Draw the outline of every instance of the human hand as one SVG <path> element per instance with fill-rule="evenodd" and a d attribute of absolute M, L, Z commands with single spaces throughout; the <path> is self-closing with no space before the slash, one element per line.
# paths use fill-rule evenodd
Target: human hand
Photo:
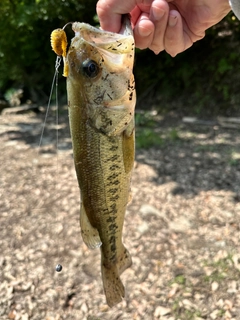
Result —
<path fill-rule="evenodd" d="M 172 56 L 174 56 L 190 47 L 195 42 L 203 38 L 206 30 L 220 21 L 227 15 L 231 8 L 228 0 L 167 0 L 170 8 L 169 13 L 168 25 L 165 31 L 164 38 L 164 49 Z"/>
<path fill-rule="evenodd" d="M 97 4 L 97 12 L 100 20 L 101 28 L 114 32 L 119 32 L 121 25 L 121 15 L 125 13 L 131 13 L 131 17 L 134 30 L 134 35 L 136 46 L 141 49 L 148 48 L 155 52 L 156 54 L 165 49 L 171 56 L 174 56 L 190 47 L 195 42 L 203 38 L 207 29 L 220 21 L 230 10 L 228 0 L 137 0 L 99 0 Z"/>
<path fill-rule="evenodd" d="M 114 32 L 119 32 L 121 27 L 121 14 L 131 13 L 131 21 L 133 26 L 135 43 L 136 47 L 142 49 L 149 48 L 156 53 L 158 53 L 164 49 L 164 35 L 168 20 L 169 6 L 166 0 L 99 0 L 97 4 L 97 11 L 102 29 Z"/>

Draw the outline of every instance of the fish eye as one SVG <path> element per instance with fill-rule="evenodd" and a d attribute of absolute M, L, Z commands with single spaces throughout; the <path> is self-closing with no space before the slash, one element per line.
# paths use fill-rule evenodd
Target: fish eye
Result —
<path fill-rule="evenodd" d="M 98 75 L 99 71 L 99 67 L 98 65 L 95 61 L 89 59 L 85 60 L 82 64 L 82 68 L 83 72 L 86 76 L 90 78 L 94 78 Z"/>

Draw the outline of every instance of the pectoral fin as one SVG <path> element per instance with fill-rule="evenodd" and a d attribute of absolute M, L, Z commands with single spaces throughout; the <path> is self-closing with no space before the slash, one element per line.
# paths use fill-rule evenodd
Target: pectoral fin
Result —
<path fill-rule="evenodd" d="M 81 232 L 84 243 L 91 249 L 99 248 L 100 247 L 102 243 L 99 236 L 98 230 L 92 226 L 87 216 L 83 203 L 81 203 L 80 216 L 80 220 Z"/>
<path fill-rule="evenodd" d="M 135 150 L 135 143 L 134 124 L 134 118 L 133 118 L 126 129 L 123 133 L 122 146 L 123 152 L 123 156 L 125 172 L 128 174 L 133 168 L 134 164 Z"/>

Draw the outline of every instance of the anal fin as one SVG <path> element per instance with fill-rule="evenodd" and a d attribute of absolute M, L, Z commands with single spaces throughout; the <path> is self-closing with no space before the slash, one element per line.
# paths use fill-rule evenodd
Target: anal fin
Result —
<path fill-rule="evenodd" d="M 99 236 L 98 230 L 92 226 L 87 216 L 83 203 L 81 203 L 80 214 L 80 220 L 81 232 L 84 243 L 91 249 L 99 248 L 100 247 L 102 243 Z"/>

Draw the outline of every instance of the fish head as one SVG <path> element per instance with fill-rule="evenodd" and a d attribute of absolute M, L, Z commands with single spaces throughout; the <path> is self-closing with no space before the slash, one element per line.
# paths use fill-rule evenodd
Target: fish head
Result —
<path fill-rule="evenodd" d="M 67 54 L 66 61 L 68 65 L 68 74 L 67 78 L 68 98 L 69 102 L 73 105 L 81 105 L 85 110 L 92 122 L 97 127 L 102 127 L 102 114 L 110 111 L 111 109 L 113 118 L 120 117 L 131 109 L 131 116 L 134 112 L 135 102 L 135 85 L 133 73 L 134 53 L 134 40 L 131 26 L 129 18 L 125 16 L 120 33 L 114 33 L 105 31 L 94 27 L 88 24 L 76 22 L 72 24 L 72 28 L 75 32 L 75 36 L 72 40 Z"/>

